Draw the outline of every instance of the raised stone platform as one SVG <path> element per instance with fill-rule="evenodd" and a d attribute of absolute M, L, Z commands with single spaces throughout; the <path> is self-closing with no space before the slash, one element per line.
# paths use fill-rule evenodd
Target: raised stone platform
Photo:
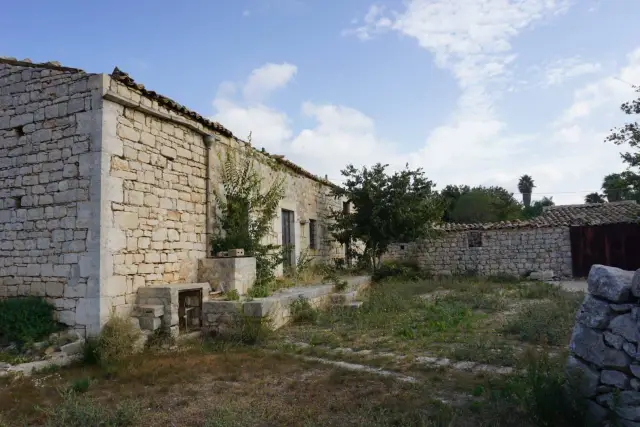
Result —
<path fill-rule="evenodd" d="M 217 257 L 215 258 L 208 258 L 199 260 L 198 269 L 198 281 L 210 283 L 211 289 L 218 291 L 225 292 L 236 290 L 239 295 L 245 295 L 256 279 L 256 259 L 252 257 Z"/>
<path fill-rule="evenodd" d="M 241 313 L 247 316 L 257 318 L 269 318 L 271 328 L 276 329 L 285 325 L 290 320 L 290 303 L 300 298 L 306 298 L 313 308 L 324 308 L 337 299 L 341 299 L 336 294 L 344 295 L 343 301 L 352 301 L 358 293 L 369 286 L 371 279 L 368 275 L 346 278 L 347 287 L 344 291 L 337 293 L 333 284 L 322 284 L 300 287 L 294 287 L 280 290 L 268 297 L 244 301 L 209 301 L 203 303 L 203 325 L 206 329 L 215 330 L 229 326 L 236 316 Z"/>

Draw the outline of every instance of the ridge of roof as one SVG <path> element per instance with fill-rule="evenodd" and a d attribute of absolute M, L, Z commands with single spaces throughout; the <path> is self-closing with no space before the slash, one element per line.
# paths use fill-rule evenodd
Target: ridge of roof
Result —
<path fill-rule="evenodd" d="M 111 74 L 111 78 L 121 83 L 130 88 L 137 90 L 143 95 L 158 102 L 158 103 L 171 110 L 179 113 L 201 124 L 205 127 L 220 133 L 228 137 L 233 138 L 251 148 L 298 174 L 306 177 L 324 185 L 334 188 L 339 188 L 339 186 L 308 171 L 296 164 L 286 159 L 281 155 L 270 154 L 263 149 L 259 150 L 250 143 L 237 137 L 228 129 L 219 123 L 211 120 L 165 96 L 153 91 L 149 90 L 142 84 L 138 83 L 127 73 L 123 71 L 116 66 Z"/>
<path fill-rule="evenodd" d="M 593 225 L 602 225 L 620 223 L 640 223 L 640 205 L 633 201 L 622 201 L 620 202 L 570 205 L 559 205 L 549 210 L 543 211 L 543 215 L 527 220 L 517 220 L 488 223 L 475 223 L 471 224 L 451 223 L 438 224 L 435 228 L 442 231 L 475 231 L 506 229 L 540 228 L 564 226 Z"/>
<path fill-rule="evenodd" d="M 28 57 L 22 60 L 18 60 L 13 57 L 8 57 L 0 56 L 0 63 L 3 63 L 11 65 L 18 66 L 36 68 L 41 68 L 54 70 L 68 72 L 86 72 L 81 69 L 63 66 L 57 61 L 50 61 L 42 63 L 34 63 Z"/>

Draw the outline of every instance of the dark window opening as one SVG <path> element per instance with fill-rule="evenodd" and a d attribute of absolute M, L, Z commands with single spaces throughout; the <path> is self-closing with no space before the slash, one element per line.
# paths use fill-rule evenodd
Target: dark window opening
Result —
<path fill-rule="evenodd" d="M 14 128 L 15 131 L 17 136 L 20 137 L 25 135 L 24 129 L 23 126 L 21 126 Z"/>
<path fill-rule="evenodd" d="M 405 250 L 405 245 L 400 245 L 400 250 Z"/>
<path fill-rule="evenodd" d="M 317 225 L 316 220 L 310 218 L 309 223 L 309 245 L 310 249 L 318 249 L 317 244 Z"/>
<path fill-rule="evenodd" d="M 14 202 L 14 206 L 16 209 L 20 209 L 22 206 L 22 196 L 14 196 L 13 198 Z"/>
<path fill-rule="evenodd" d="M 482 247 L 482 233 L 477 231 L 472 231 L 468 233 L 468 246 L 469 248 L 478 247 Z"/>

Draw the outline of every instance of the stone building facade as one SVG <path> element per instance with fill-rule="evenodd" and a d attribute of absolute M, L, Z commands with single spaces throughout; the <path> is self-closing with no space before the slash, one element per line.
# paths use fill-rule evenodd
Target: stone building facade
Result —
<path fill-rule="evenodd" d="M 219 159 L 229 150 L 239 153 L 254 149 L 223 127 L 154 92 L 148 90 L 117 69 L 111 75 L 90 73 L 53 63 L 39 64 L 0 58 L 0 297 L 31 295 L 45 296 L 55 304 L 60 322 L 90 334 L 97 333 L 112 311 L 127 315 L 132 311 L 138 288 L 151 285 L 196 282 L 198 261 L 209 255 L 209 243 L 215 219 L 211 190 L 220 185 Z M 340 209 L 343 202 L 330 196 L 330 183 L 313 175 L 281 157 L 257 152 L 257 165 L 267 185 L 279 176 L 285 179 L 285 197 L 273 226 L 272 242 L 282 244 L 281 210 L 292 212 L 291 237 L 295 242 L 294 260 L 309 247 L 310 220 L 314 220 L 316 248 L 309 251 L 313 256 L 324 259 L 342 257 L 345 251 L 327 235 L 325 217 L 331 208 Z"/>
<path fill-rule="evenodd" d="M 538 217 L 531 220 L 478 224 L 446 224 L 434 227 L 434 237 L 418 242 L 393 244 L 385 256 L 386 260 L 412 260 L 436 274 L 445 275 L 471 273 L 483 275 L 496 275 L 501 274 L 525 276 L 534 271 L 552 271 L 555 277 L 572 277 L 574 269 L 572 246 L 586 244 L 579 240 L 572 242 L 571 227 L 596 227 L 632 223 L 637 224 L 640 217 L 640 206 L 632 201 L 614 203 L 598 204 L 564 205 L 549 207 Z M 590 248 L 582 248 L 581 252 L 594 254 L 599 251 L 608 252 L 604 246 L 628 246 L 614 235 L 603 241 L 592 240 Z"/>

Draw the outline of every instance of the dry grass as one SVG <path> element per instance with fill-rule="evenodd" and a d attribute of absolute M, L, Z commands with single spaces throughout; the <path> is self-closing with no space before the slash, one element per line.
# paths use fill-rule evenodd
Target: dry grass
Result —
<path fill-rule="evenodd" d="M 512 426 L 581 426 L 570 403 L 561 398 L 563 357 L 551 360 L 544 354 L 563 347 L 546 348 L 531 357 L 531 344 L 518 340 L 519 335 L 505 336 L 500 333 L 504 323 L 519 318 L 519 311 L 509 316 L 504 315 L 506 307 L 532 298 L 531 293 L 523 294 L 518 284 L 455 278 L 444 281 L 389 282 L 375 285 L 369 292 L 365 305 L 360 311 L 334 310 L 319 314 L 316 322 L 289 326 L 272 337 L 276 343 L 285 338 L 312 344 L 304 351 L 324 358 L 364 364 L 403 373 L 417 379 L 418 383 L 408 384 L 368 373 L 348 371 L 301 360 L 295 348 L 279 345 L 266 349 L 262 340 L 233 335 L 232 339 L 193 343 L 178 353 L 161 354 L 147 353 L 131 355 L 117 353 L 116 362 L 106 369 L 99 365 L 77 366 L 33 379 L 4 379 L 0 392 L 0 419 L 10 426 L 37 425 L 92 425 L 92 420 L 99 418 L 105 426 L 209 426 L 214 427 L 265 426 L 445 426 L 449 427 Z M 526 374 L 500 377 L 445 369 L 425 368 L 416 363 L 416 355 L 431 353 L 455 359 L 524 367 Z M 392 352 L 406 356 L 402 359 L 334 353 L 329 349 L 336 346 Z M 533 305 L 549 303 L 570 305 L 565 295 L 553 293 L 552 299 L 536 301 Z M 450 289 L 449 293 L 429 301 L 418 296 L 439 289 Z M 253 325 L 244 325 L 248 336 L 255 336 Z M 74 394 L 60 395 L 61 390 L 75 390 Z M 554 316 L 540 316 L 547 321 L 554 321 Z M 547 298 L 552 294 L 544 290 L 541 296 Z"/>

